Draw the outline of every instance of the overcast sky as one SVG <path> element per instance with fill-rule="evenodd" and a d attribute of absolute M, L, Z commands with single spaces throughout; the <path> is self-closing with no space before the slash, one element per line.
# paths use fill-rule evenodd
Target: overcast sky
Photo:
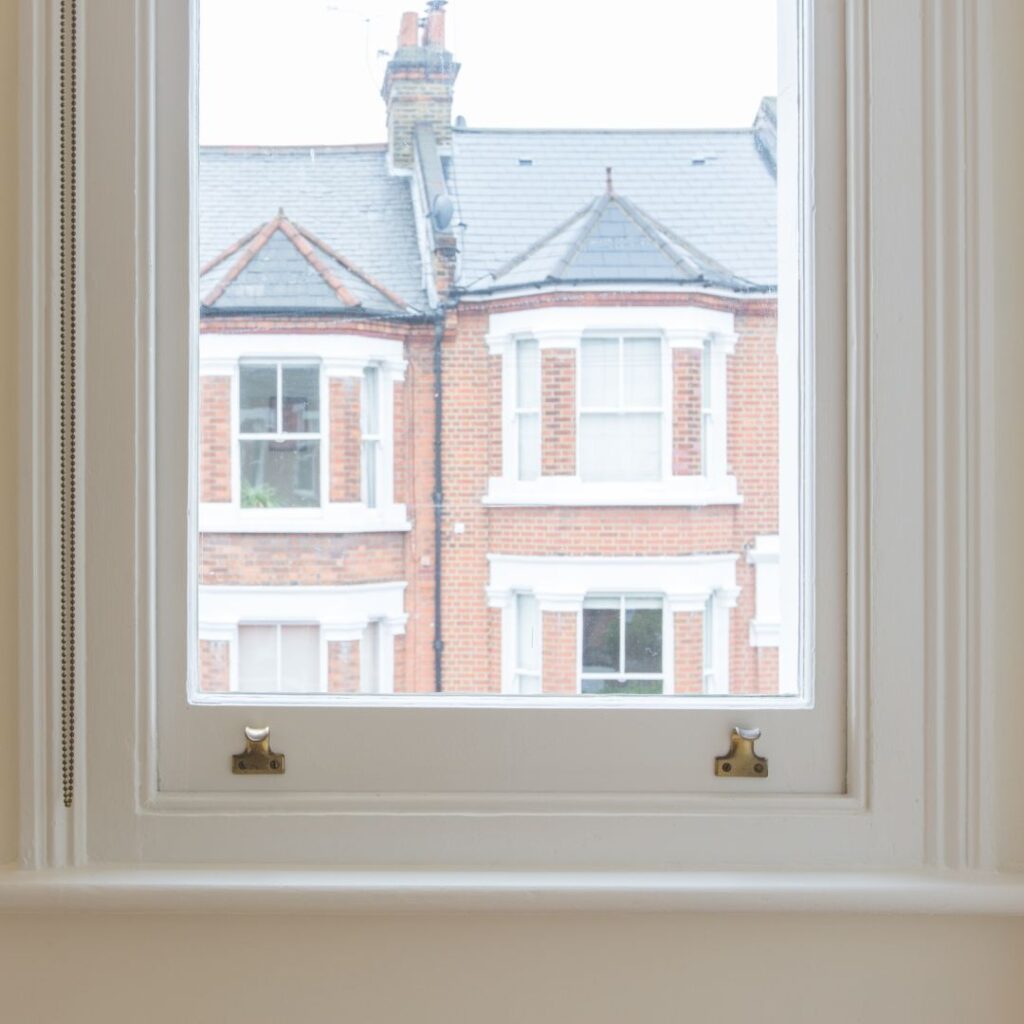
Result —
<path fill-rule="evenodd" d="M 454 114 L 479 127 L 730 127 L 750 125 L 761 97 L 776 92 L 776 0 L 642 0 L 597 4 L 590 0 L 450 0 L 447 10 L 448 46 L 462 66 L 455 90 Z M 385 139 L 384 109 L 379 90 L 388 55 L 394 50 L 401 11 L 423 9 L 424 3 L 405 0 L 200 0 L 200 141 L 224 144 L 284 144 L 379 142 Z"/>

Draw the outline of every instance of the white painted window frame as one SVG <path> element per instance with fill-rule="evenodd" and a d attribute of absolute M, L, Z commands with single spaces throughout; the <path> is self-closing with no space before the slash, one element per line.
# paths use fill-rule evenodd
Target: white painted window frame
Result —
<path fill-rule="evenodd" d="M 715 706 L 718 696 L 729 693 L 731 614 L 739 595 L 735 578 L 736 554 L 669 556 L 527 556 L 492 554 L 488 556 L 490 572 L 487 594 L 489 606 L 501 610 L 503 642 L 502 691 L 517 694 L 515 644 L 517 627 L 516 598 L 523 593 L 532 593 L 537 599 L 542 621 L 544 612 L 568 612 L 577 616 L 577 693 L 582 649 L 582 611 L 588 597 L 621 595 L 655 597 L 663 602 L 664 701 L 657 702 L 664 708 L 678 707 L 681 699 L 694 708 Z M 704 695 L 674 695 L 674 615 L 684 612 L 702 612 L 708 652 L 704 675 Z M 610 708 L 622 703 L 622 697 L 587 695 L 587 703 L 606 703 Z M 764 697 L 762 706 L 784 708 L 793 704 L 790 694 L 779 702 Z M 640 698 L 645 705 L 658 699 L 651 694 Z M 549 696 L 544 700 L 552 705 L 558 701 Z"/>
<path fill-rule="evenodd" d="M 486 341 L 489 353 L 502 357 L 502 476 L 489 479 L 485 506 L 702 506 L 741 503 L 736 480 L 727 470 L 727 358 L 735 351 L 736 339 L 734 314 L 698 306 L 620 306 L 598 307 L 572 306 L 508 311 L 491 315 Z M 651 337 L 662 341 L 661 452 L 661 479 L 623 482 L 583 480 L 579 472 L 582 378 L 579 353 L 584 337 Z M 540 353 L 552 348 L 571 349 L 576 356 L 576 473 L 521 481 L 518 470 L 517 343 L 525 338 L 537 340 Z M 672 475 L 673 401 L 672 353 L 677 347 L 701 350 L 702 399 L 708 406 L 702 409 L 702 473 L 690 475 Z"/>
<path fill-rule="evenodd" d="M 81 151 L 82 244 L 89 294 L 81 309 L 82 381 L 113 388 L 133 419 L 109 436 L 93 391 L 81 394 L 78 531 L 81 551 L 93 552 L 79 585 L 77 797 L 69 810 L 59 800 L 60 729 L 53 684 L 59 637 L 52 614 L 56 598 L 55 283 L 57 0 L 22 0 L 22 324 L 22 562 L 21 871 L 0 880 L 0 897 L 6 906 L 194 907 L 371 906 L 505 906 L 519 894 L 532 905 L 567 906 L 1024 911 L 1024 856 L 1003 827 L 1016 746 L 993 743 L 995 700 L 1014 681 L 995 675 L 992 594 L 999 547 L 993 506 L 1009 497 L 995 468 L 990 393 L 993 383 L 991 24 L 984 0 L 884 4 L 861 0 L 801 0 L 808 41 L 805 135 L 815 146 L 800 194 L 814 288 L 800 315 L 819 343 L 811 372 L 822 406 L 845 409 L 838 437 L 825 417 L 807 454 L 817 469 L 813 495 L 801 491 L 801 506 L 814 508 L 817 535 L 842 522 L 813 565 L 838 550 L 847 599 L 813 595 L 817 668 L 838 648 L 846 654 L 826 666 L 849 694 L 840 793 L 781 788 L 706 785 L 703 792 L 619 789 L 616 793 L 307 791 L 301 805 L 258 784 L 241 793 L 171 794 L 153 787 L 153 651 L 184 632 L 185 609 L 154 602 L 152 455 L 179 484 L 188 474 L 181 448 L 150 445 L 174 417 L 152 405 L 151 339 L 155 328 L 188 333 L 173 304 L 156 317 L 155 278 L 179 295 L 189 284 L 181 251 L 154 274 L 152 239 L 179 231 L 182 211 L 154 207 L 156 124 L 171 134 L 171 176 L 183 160 L 181 110 L 153 106 L 173 81 L 172 61 L 150 75 L 156 49 L 175 45 L 179 5 L 136 0 L 84 5 L 82 104 L 89 145 Z M 704 764 L 724 747 L 714 716 L 706 741 L 678 743 L 685 717 L 643 716 L 647 760 L 664 781 L 678 778 L 685 758 Z M 296 836 L 329 871 L 263 870 L 239 879 L 244 847 L 259 847 L 263 862 L 293 862 Z M 522 713 L 533 731 L 522 750 L 543 778 L 559 735 L 553 719 Z M 770 741 L 780 721 L 759 712 L 773 783 L 786 782 L 789 744 Z M 358 733 L 373 708 L 365 707 L 335 736 L 355 767 L 373 759 Z M 572 741 L 577 756 L 589 731 L 604 743 L 616 736 L 614 716 L 594 715 Z M 225 715 L 214 759 L 236 747 L 244 717 Z M 846 372 L 837 378 L 821 373 L 832 344 L 843 351 Z M 498 738 L 491 721 L 474 716 L 476 751 Z M 442 744 L 444 714 L 415 720 Z M 211 850 L 220 850 L 222 869 L 208 867 Z"/>
<path fill-rule="evenodd" d="M 247 620 L 238 623 L 234 631 L 233 646 L 229 648 L 230 688 L 232 692 L 239 692 L 239 668 L 241 660 L 241 647 L 242 639 L 241 632 L 245 627 L 256 626 L 267 626 L 275 628 L 276 638 L 276 661 L 275 665 L 277 681 L 280 689 L 282 661 L 282 630 L 297 626 L 310 626 L 317 629 L 317 681 L 318 692 L 325 692 L 326 668 L 324 661 L 324 645 L 321 638 L 320 624 L 313 622 L 305 623 L 301 622 L 259 621 Z"/>
<path fill-rule="evenodd" d="M 324 373 L 319 361 L 289 358 L 261 358 L 242 359 L 235 366 L 232 382 L 231 424 L 232 446 L 232 499 L 235 506 L 241 510 L 241 446 L 244 441 L 301 441 L 314 440 L 318 443 L 317 472 L 320 501 L 317 512 L 329 502 L 331 439 L 329 423 L 324 422 L 330 415 L 324 404 L 325 398 Z M 277 382 L 277 430 L 263 433 L 241 431 L 241 376 L 244 365 L 275 366 Z M 319 428 L 318 432 L 293 433 L 285 432 L 281 427 L 283 420 L 283 367 L 288 366 L 315 366 L 317 373 L 317 387 L 319 402 Z M 272 514 L 288 516 L 306 511 L 303 507 L 286 506 L 269 510 Z"/>
<path fill-rule="evenodd" d="M 190 701 L 196 704 L 250 706 L 272 703 L 282 703 L 301 706 L 338 697 L 328 693 L 328 642 L 362 642 L 370 621 L 380 622 L 378 662 L 380 685 L 369 692 L 361 671 L 361 692 L 393 693 L 394 671 L 394 637 L 404 634 L 408 617 L 404 609 L 404 595 L 407 585 L 404 580 L 334 586 L 200 585 L 198 595 L 198 636 L 200 640 L 223 640 L 229 642 L 230 690 L 228 694 L 202 692 L 195 674 L 190 677 Z M 250 622 L 285 624 L 314 624 L 320 626 L 320 694 L 271 695 L 239 693 L 237 682 L 237 627 Z"/>
<path fill-rule="evenodd" d="M 672 615 L 664 598 L 659 594 L 605 594 L 586 594 L 577 619 L 577 687 L 580 694 L 584 693 L 585 679 L 615 676 L 619 680 L 662 678 L 662 694 L 672 694 L 674 690 L 674 635 Z M 645 673 L 629 672 L 625 670 L 626 614 L 628 604 L 632 601 L 646 601 L 656 602 L 661 613 L 662 647 L 662 671 L 658 673 Z M 618 608 L 620 636 L 619 643 L 619 659 L 620 671 L 603 673 L 586 673 L 583 663 L 584 618 L 589 605 L 594 601 L 609 598 L 618 601 Z"/>
<path fill-rule="evenodd" d="M 394 501 L 394 384 L 405 380 L 406 363 L 401 341 L 340 332 L 327 334 L 234 334 L 223 332 L 201 332 L 199 343 L 199 375 L 231 377 L 231 502 L 199 502 L 198 524 L 201 533 L 310 533 L 405 532 L 411 528 L 405 504 Z M 239 406 L 239 368 L 242 362 L 318 362 L 321 367 L 321 449 L 320 468 L 321 503 L 319 508 L 243 509 L 240 504 Z M 370 509 L 363 500 L 355 502 L 330 501 L 331 412 L 330 407 L 330 380 L 346 377 L 363 379 L 369 366 L 378 368 L 380 435 L 377 470 L 378 504 Z"/>

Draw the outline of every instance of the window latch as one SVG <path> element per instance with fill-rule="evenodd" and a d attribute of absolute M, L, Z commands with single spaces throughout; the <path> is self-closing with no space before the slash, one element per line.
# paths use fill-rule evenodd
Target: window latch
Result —
<path fill-rule="evenodd" d="M 232 755 L 232 773 L 241 775 L 260 774 L 283 774 L 285 770 L 285 756 L 271 750 L 269 743 L 270 727 L 259 728 L 245 727 L 246 748 L 242 753 Z"/>
<path fill-rule="evenodd" d="M 719 777 L 737 777 L 766 778 L 768 774 L 768 761 L 754 751 L 754 742 L 762 736 L 759 728 L 747 729 L 733 727 L 729 751 L 726 755 L 715 757 L 715 775 Z"/>

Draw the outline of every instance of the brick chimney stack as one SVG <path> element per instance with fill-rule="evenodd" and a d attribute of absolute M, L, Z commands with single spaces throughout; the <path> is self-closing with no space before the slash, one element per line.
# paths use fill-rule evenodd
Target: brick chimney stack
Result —
<path fill-rule="evenodd" d="M 406 170 L 414 165 L 413 131 L 418 123 L 430 124 L 441 151 L 446 151 L 451 145 L 451 117 L 453 90 L 459 67 L 445 47 L 445 0 L 429 0 L 427 14 L 421 23 L 415 11 L 402 14 L 396 51 L 387 67 L 381 93 L 386 103 L 389 151 L 392 167 Z"/>

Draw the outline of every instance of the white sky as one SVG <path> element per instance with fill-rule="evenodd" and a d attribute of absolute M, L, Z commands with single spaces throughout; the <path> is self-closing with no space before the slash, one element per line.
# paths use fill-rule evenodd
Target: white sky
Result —
<path fill-rule="evenodd" d="M 618 4 L 577 0 L 451 0 L 447 8 L 447 44 L 462 67 L 455 89 L 454 115 L 464 115 L 471 127 L 722 127 L 750 125 L 762 96 L 776 93 L 776 0 L 631 0 Z M 424 10 L 425 0 L 200 0 L 200 141 L 210 144 L 290 144 L 377 142 L 385 140 L 384 106 L 378 92 L 388 56 L 394 48 L 402 10 Z"/>

